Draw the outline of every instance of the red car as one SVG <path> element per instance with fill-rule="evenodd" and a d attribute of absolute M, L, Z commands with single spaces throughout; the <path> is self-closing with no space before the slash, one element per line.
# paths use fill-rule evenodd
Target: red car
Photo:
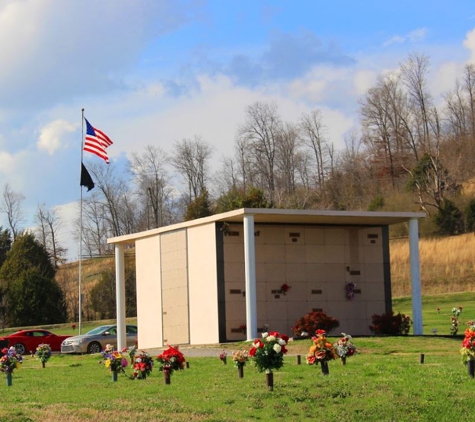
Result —
<path fill-rule="evenodd" d="M 14 346 L 19 354 L 31 353 L 35 353 L 39 344 L 49 344 L 53 352 L 54 351 L 61 351 L 61 343 L 67 338 L 72 336 L 68 335 L 57 335 L 47 330 L 39 329 L 30 329 L 28 330 L 21 330 L 6 336 L 0 338 L 0 344 L 2 344 L 6 347 Z M 4 341 L 9 341 L 7 346 Z"/>

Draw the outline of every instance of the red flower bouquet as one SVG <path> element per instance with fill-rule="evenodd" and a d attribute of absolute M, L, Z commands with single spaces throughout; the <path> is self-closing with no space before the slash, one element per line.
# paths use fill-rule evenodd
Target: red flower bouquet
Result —
<path fill-rule="evenodd" d="M 156 358 L 160 366 L 159 369 L 161 371 L 165 370 L 169 370 L 171 374 L 175 370 L 180 370 L 184 369 L 185 365 L 185 358 L 183 354 L 179 351 L 178 347 L 173 347 L 169 345 L 167 350 L 164 351 Z"/>
<path fill-rule="evenodd" d="M 153 359 L 145 352 L 141 350 L 140 354 L 135 355 L 133 370 L 133 377 L 139 379 L 145 379 L 151 372 L 153 368 Z"/>

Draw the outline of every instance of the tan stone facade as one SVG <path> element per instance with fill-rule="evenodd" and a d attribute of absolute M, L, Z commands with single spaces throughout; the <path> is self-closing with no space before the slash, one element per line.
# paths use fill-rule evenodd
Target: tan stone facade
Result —
<path fill-rule="evenodd" d="M 390 264 L 384 261 L 383 244 L 383 230 L 379 228 L 331 228 L 304 226 L 256 225 L 255 243 L 256 249 L 257 318 L 259 331 L 268 329 L 291 334 L 291 329 L 299 317 L 313 310 L 322 310 L 340 321 L 340 331 L 361 335 L 370 333 L 371 315 L 384 313 L 387 308 L 385 291 L 390 288 L 389 272 L 384 270 Z M 226 295 L 226 340 L 242 340 L 246 338 L 238 329 L 245 321 L 245 294 L 242 226 L 232 225 L 229 230 L 234 236 L 224 236 L 224 280 Z M 356 283 L 355 300 L 347 300 L 345 288 L 347 282 Z M 286 294 L 280 292 L 283 283 L 291 287 Z"/>

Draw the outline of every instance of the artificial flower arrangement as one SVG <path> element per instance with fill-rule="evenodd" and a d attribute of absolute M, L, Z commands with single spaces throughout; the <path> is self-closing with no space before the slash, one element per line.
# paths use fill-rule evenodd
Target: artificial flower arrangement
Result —
<path fill-rule="evenodd" d="M 110 372 L 121 373 L 125 373 L 125 369 L 128 365 L 128 361 L 127 361 L 125 353 L 114 350 L 113 346 L 108 343 L 101 353 L 103 359 L 98 363 L 103 364 L 108 368 Z"/>
<path fill-rule="evenodd" d="M 289 336 L 282 334 L 282 335 L 278 332 L 262 333 L 262 339 L 255 339 L 249 352 L 249 355 L 254 363 L 259 372 L 272 373 L 273 370 L 278 370 L 283 366 L 284 360 L 284 356 L 287 352 L 286 346 L 289 340 Z"/>
<path fill-rule="evenodd" d="M 227 353 L 224 349 L 220 354 L 219 356 L 220 360 L 224 363 L 222 364 L 227 364 Z"/>
<path fill-rule="evenodd" d="M 46 363 L 50 358 L 52 354 L 52 352 L 51 348 L 49 344 L 39 344 L 36 350 L 35 356 L 43 363 Z"/>
<path fill-rule="evenodd" d="M 353 300 L 355 299 L 355 292 L 354 292 L 356 285 L 354 282 L 347 282 L 345 286 L 346 295 L 347 299 L 352 301 Z"/>
<path fill-rule="evenodd" d="M 138 354 L 135 354 L 134 360 L 133 373 L 133 377 L 139 379 L 145 379 L 151 372 L 153 368 L 153 360 L 146 352 L 142 351 Z"/>
<path fill-rule="evenodd" d="M 281 293 L 285 295 L 286 295 L 286 294 L 290 289 L 292 287 L 285 283 L 280 286 L 280 293 Z"/>
<path fill-rule="evenodd" d="M 130 363 L 133 364 L 135 355 L 137 350 L 135 345 L 133 345 L 129 347 L 124 347 L 122 350 L 122 352 L 128 354 L 128 355 L 130 359 Z"/>
<path fill-rule="evenodd" d="M 452 310 L 451 325 L 450 331 L 452 335 L 456 335 L 458 332 L 458 327 L 459 323 L 458 319 L 463 308 L 461 307 L 457 307 L 459 308 L 454 307 Z"/>
<path fill-rule="evenodd" d="M 160 366 L 159 369 L 160 371 L 169 370 L 171 375 L 175 370 L 183 370 L 185 366 L 185 358 L 183 354 L 179 351 L 178 347 L 173 347 L 168 344 L 168 349 L 164 351 L 156 358 Z"/>
<path fill-rule="evenodd" d="M 329 360 L 333 360 L 338 357 L 337 353 L 332 343 L 328 341 L 325 330 L 320 330 L 320 329 L 316 331 L 317 336 L 312 337 L 313 344 L 310 348 L 306 360 L 309 365 L 317 364 L 319 362 L 328 362 Z"/>
<path fill-rule="evenodd" d="M 15 348 L 12 345 L 9 349 L 6 348 L 2 349 L 3 356 L 0 359 L 0 371 L 4 372 L 7 374 L 12 374 L 15 368 L 19 368 L 22 361 L 22 355 L 18 354 Z"/>
<path fill-rule="evenodd" d="M 342 337 L 337 341 L 335 342 L 333 346 L 335 350 L 337 355 L 342 359 L 344 365 L 347 357 L 353 356 L 356 352 L 356 348 L 353 343 L 351 335 L 346 334 L 342 332 Z"/>
<path fill-rule="evenodd" d="M 471 324 L 465 331 L 465 336 L 462 342 L 462 347 L 460 350 L 462 357 L 462 361 L 465 365 L 469 360 L 475 360 L 475 325 Z"/>
<path fill-rule="evenodd" d="M 238 350 L 233 353 L 233 355 L 232 359 L 234 363 L 234 364 L 237 368 L 242 367 L 244 367 L 247 362 L 249 359 L 249 355 L 248 351 L 244 350 Z"/>

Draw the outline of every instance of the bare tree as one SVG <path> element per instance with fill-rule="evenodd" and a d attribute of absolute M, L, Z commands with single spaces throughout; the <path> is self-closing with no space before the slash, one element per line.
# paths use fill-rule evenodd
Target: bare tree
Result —
<path fill-rule="evenodd" d="M 128 184 L 118 173 L 113 163 L 105 167 L 102 163 L 89 164 L 89 170 L 95 181 L 95 190 L 83 200 L 82 209 L 82 233 L 78 234 L 81 238 L 90 257 L 96 254 L 102 255 L 110 252 L 111 248 L 107 243 L 107 238 L 139 231 L 138 216 L 141 212 L 140 207 L 131 200 L 132 194 Z M 77 228 L 79 233 L 81 228 L 78 219 Z"/>
<path fill-rule="evenodd" d="M 316 109 L 307 114 L 303 114 L 300 121 L 301 132 L 304 142 L 311 150 L 316 164 L 316 179 L 317 189 L 324 192 L 326 176 L 328 171 L 329 160 L 326 136 L 326 127 L 323 122 L 323 118 L 320 110 Z"/>
<path fill-rule="evenodd" d="M 3 203 L 0 207 L 0 210 L 6 214 L 9 228 L 10 228 L 12 235 L 14 241 L 21 231 L 20 227 L 24 220 L 23 212 L 21 206 L 25 198 L 22 194 L 14 192 L 8 183 L 4 185 L 3 196 Z"/>
<path fill-rule="evenodd" d="M 174 152 L 171 159 L 171 163 L 184 179 L 187 185 L 189 202 L 193 201 L 199 197 L 204 191 L 209 177 L 209 161 L 212 155 L 212 149 L 208 143 L 198 136 L 195 136 L 193 140 L 189 139 L 184 139 L 174 144 Z"/>
<path fill-rule="evenodd" d="M 470 127 L 471 136 L 473 141 L 475 141 L 475 64 L 466 64 L 464 71 L 464 75 L 463 88 L 466 93 L 468 106 Z"/>
<path fill-rule="evenodd" d="M 55 268 L 66 261 L 65 256 L 67 250 L 61 246 L 58 240 L 58 234 L 63 223 L 57 214 L 55 209 L 47 209 L 45 204 L 38 205 L 35 217 L 35 221 L 38 225 L 36 232 L 38 241 L 43 245 L 51 257 Z"/>
<path fill-rule="evenodd" d="M 100 193 L 99 201 L 101 202 L 104 213 L 102 214 L 107 222 L 109 232 L 111 236 L 118 236 L 129 233 L 136 226 L 136 222 L 132 220 L 136 216 L 131 216 L 127 213 L 128 209 L 125 205 L 127 197 L 131 194 L 127 183 L 119 175 L 113 163 L 106 166 L 94 163 L 89 167 L 96 183 L 96 192 Z"/>
<path fill-rule="evenodd" d="M 277 138 L 276 147 L 276 168 L 278 176 L 277 180 L 280 188 L 284 191 L 286 195 L 292 195 L 295 193 L 297 186 L 296 178 L 301 158 L 299 131 L 299 127 L 290 123 L 285 123 Z"/>
<path fill-rule="evenodd" d="M 434 154 L 430 127 L 431 123 L 432 98 L 427 89 L 427 76 L 429 65 L 429 59 L 426 55 L 411 54 L 405 62 L 400 65 L 402 80 L 408 91 L 409 99 L 409 104 L 412 110 L 414 117 L 414 123 L 415 127 L 413 131 L 418 134 L 419 144 L 424 153 Z"/>
<path fill-rule="evenodd" d="M 168 183 L 168 175 L 165 167 L 169 159 L 166 153 L 158 147 L 149 145 L 145 147 L 143 153 L 133 153 L 131 159 L 131 168 L 138 190 L 138 195 L 142 199 L 147 221 L 146 228 L 156 228 L 172 223 L 172 209 L 173 205 L 172 190 Z"/>
<path fill-rule="evenodd" d="M 246 122 L 238 129 L 238 138 L 242 139 L 248 145 L 250 153 L 252 157 L 252 163 L 259 175 L 263 180 L 272 204 L 274 201 L 274 196 L 276 187 L 275 182 L 275 172 L 277 145 L 278 139 L 282 130 L 282 123 L 280 117 L 277 112 L 277 105 L 269 103 L 257 102 L 248 107 L 246 111 Z"/>
<path fill-rule="evenodd" d="M 79 218 L 76 224 L 78 234 L 77 239 L 80 237 L 86 250 L 81 253 L 85 256 L 92 257 L 96 255 L 104 255 L 111 252 L 110 247 L 107 243 L 110 231 L 109 229 L 108 220 L 105 216 L 107 212 L 106 208 L 102 202 L 100 194 L 97 192 L 93 192 L 93 193 L 84 199 L 83 198 L 82 211 L 83 216 L 81 228 Z"/>

